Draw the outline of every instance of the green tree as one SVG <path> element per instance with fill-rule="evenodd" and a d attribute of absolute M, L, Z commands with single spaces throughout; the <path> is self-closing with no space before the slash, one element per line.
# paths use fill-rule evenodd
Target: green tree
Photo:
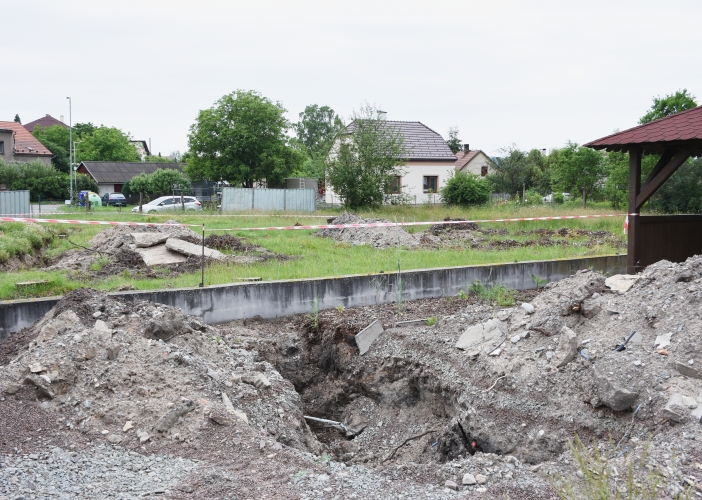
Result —
<path fill-rule="evenodd" d="M 447 144 L 451 150 L 454 154 L 458 153 L 462 148 L 462 143 L 458 136 L 459 132 L 458 127 L 450 127 L 448 133 L 448 137 Z"/>
<path fill-rule="evenodd" d="M 689 109 L 696 107 L 696 98 L 688 93 L 686 88 L 678 91 L 663 98 L 658 97 L 654 97 L 652 106 L 646 114 L 640 118 L 639 123 L 643 124 Z"/>
<path fill-rule="evenodd" d="M 85 123 L 76 123 L 73 127 L 73 133 L 74 139 L 79 138 L 86 137 L 94 132 L 98 128 L 90 122 Z"/>
<path fill-rule="evenodd" d="M 607 178 L 604 187 L 605 196 L 612 204 L 615 209 L 619 209 L 627 204 L 629 177 L 629 163 L 628 154 L 617 152 L 610 152 L 606 154 L 605 162 L 605 166 L 607 173 Z"/>
<path fill-rule="evenodd" d="M 588 148 L 579 147 L 576 143 L 569 142 L 567 146 L 560 151 L 559 158 L 553 169 L 553 186 L 560 190 L 574 192 L 583 195 L 583 207 L 586 207 L 587 199 L 599 188 L 607 173 L 604 156 L 601 152 Z"/>
<path fill-rule="evenodd" d="M 408 152 L 404 144 L 404 139 L 400 131 L 379 116 L 378 109 L 367 104 L 359 111 L 353 113 L 351 125 L 347 129 L 349 133 L 339 137 L 338 142 L 332 150 L 327 165 L 327 180 L 347 208 L 354 209 L 380 206 L 387 197 L 390 190 L 389 179 L 402 174 L 400 166 L 405 164 Z"/>
<path fill-rule="evenodd" d="M 315 104 L 306 106 L 305 110 L 299 114 L 300 121 L 294 125 L 297 138 L 306 152 L 308 157 L 299 170 L 294 173 L 296 175 L 321 179 L 325 179 L 325 172 L 326 158 L 335 138 L 344 128 L 343 122 L 333 109 L 327 106 L 320 106 Z"/>
<path fill-rule="evenodd" d="M 37 124 L 33 130 L 32 135 L 50 150 L 53 155 L 51 161 L 52 165 L 58 170 L 65 173 L 69 173 L 69 129 L 60 125 L 55 125 L 47 127 Z"/>
<path fill-rule="evenodd" d="M 441 191 L 442 200 L 449 205 L 455 205 L 467 207 L 484 204 L 489 201 L 489 184 L 485 179 L 475 174 L 460 171 L 456 173 L 452 173 Z"/>
<path fill-rule="evenodd" d="M 176 160 L 171 159 L 167 158 L 161 156 L 160 152 L 156 155 L 151 155 L 147 156 L 145 160 L 146 162 L 155 163 L 174 163 Z"/>
<path fill-rule="evenodd" d="M 21 124 L 21 120 L 18 114 L 16 114 L 14 118 L 14 122 L 19 123 Z"/>
<path fill-rule="evenodd" d="M 285 134 L 291 125 L 284 116 L 285 110 L 280 103 L 274 103 L 256 92 L 239 90 L 220 98 L 212 108 L 200 111 L 195 124 L 191 126 L 188 140 L 191 153 L 186 168 L 189 177 L 195 180 L 207 179 L 228 181 L 232 184 L 250 188 L 258 182 L 266 181 L 270 184 L 281 183 L 287 175 L 301 166 L 305 160 L 306 154 L 292 143 Z"/>
<path fill-rule="evenodd" d="M 520 193 L 524 187 L 528 188 L 531 186 L 532 170 L 532 164 L 528 158 L 528 154 L 518 149 L 513 145 L 509 147 L 500 149 L 500 156 L 493 159 L 492 173 L 488 175 L 488 180 L 495 192 L 506 193 L 513 195 Z"/>
<path fill-rule="evenodd" d="M 81 143 L 77 149 L 76 157 L 78 162 L 85 161 L 108 161 L 137 162 L 141 160 L 140 156 L 135 147 L 130 141 L 130 137 L 117 128 L 101 126 L 101 127 L 94 129 L 92 133 L 80 136 Z"/>
<path fill-rule="evenodd" d="M 163 195 L 171 194 L 175 190 L 175 194 L 189 194 L 191 187 L 190 181 L 183 172 L 173 169 L 158 169 L 149 176 L 149 181 L 150 191 L 146 191 L 152 194 Z"/>
<path fill-rule="evenodd" d="M 51 165 L 39 161 L 27 162 L 4 162 L 0 159 L 0 184 L 4 184 L 13 190 L 30 190 L 30 200 L 37 201 L 40 196 L 42 200 L 54 200 L 67 199 L 69 192 L 69 175 L 59 171 Z M 97 184 L 88 175 L 77 174 L 78 189 L 98 190 Z"/>

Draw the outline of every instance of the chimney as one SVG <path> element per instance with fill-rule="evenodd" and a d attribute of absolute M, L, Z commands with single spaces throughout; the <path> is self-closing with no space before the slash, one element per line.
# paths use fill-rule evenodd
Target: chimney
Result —
<path fill-rule="evenodd" d="M 64 115 L 60 115 L 60 121 L 63 122 L 64 122 Z"/>
<path fill-rule="evenodd" d="M 387 119 L 387 112 L 383 111 L 378 111 L 378 116 L 379 120 L 386 121 Z"/>
<path fill-rule="evenodd" d="M 464 144 L 464 153 L 468 153 L 470 150 L 469 144 Z"/>

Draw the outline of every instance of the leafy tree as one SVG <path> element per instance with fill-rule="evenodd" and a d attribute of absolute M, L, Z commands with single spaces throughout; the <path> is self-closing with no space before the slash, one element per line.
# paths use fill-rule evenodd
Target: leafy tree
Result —
<path fill-rule="evenodd" d="M 164 195 L 171 194 L 175 188 L 176 194 L 189 194 L 191 186 L 190 182 L 184 173 L 173 169 L 158 169 L 150 175 L 149 184 L 151 189 L 149 192 L 153 194 Z"/>
<path fill-rule="evenodd" d="M 18 114 L 16 114 L 14 118 L 14 122 L 19 123 L 21 124 L 21 120 Z"/>
<path fill-rule="evenodd" d="M 40 197 L 44 200 L 68 199 L 69 194 L 69 175 L 61 172 L 51 166 L 38 161 L 28 162 L 4 162 L 0 159 L 0 184 L 4 184 L 13 190 L 29 190 L 31 201 L 37 201 Z M 94 180 L 87 175 L 77 174 L 78 189 L 89 189 L 97 192 L 98 187 Z"/>
<path fill-rule="evenodd" d="M 511 147 L 499 149 L 501 156 L 493 159 L 492 173 L 488 175 L 488 179 L 494 191 L 513 195 L 516 193 L 521 193 L 524 186 L 530 187 L 532 174 L 532 165 L 526 153 L 517 149 L 513 144 Z"/>
<path fill-rule="evenodd" d="M 685 163 L 661 186 L 652 199 L 653 208 L 664 213 L 700 213 L 702 210 L 702 158 L 696 158 Z"/>
<path fill-rule="evenodd" d="M 172 163 L 177 161 L 169 158 L 166 158 L 161 156 L 160 152 L 156 155 L 151 155 L 147 156 L 145 160 L 146 162 L 155 163 Z"/>
<path fill-rule="evenodd" d="M 125 196 L 137 195 L 141 193 L 147 194 L 152 192 L 151 182 L 151 178 L 149 174 L 142 172 L 134 177 L 124 184 L 122 191 Z"/>
<path fill-rule="evenodd" d="M 389 179 L 402 173 L 398 166 L 406 163 L 407 151 L 402 134 L 385 120 L 380 119 L 377 109 L 367 104 L 358 112 L 354 112 L 348 134 L 339 138 L 338 145 L 332 150 L 327 166 L 327 180 L 347 208 L 354 209 L 380 206 L 388 195 L 389 190 Z"/>
<path fill-rule="evenodd" d="M 629 177 L 629 163 L 628 154 L 617 152 L 611 152 L 606 154 L 605 165 L 607 173 L 607 177 L 604 188 L 605 195 L 615 209 L 618 209 L 627 204 Z"/>
<path fill-rule="evenodd" d="M 560 151 L 558 161 L 554 166 L 553 185 L 560 190 L 575 192 L 583 195 L 583 207 L 586 207 L 587 199 L 599 188 L 607 173 L 604 156 L 601 152 L 588 148 L 579 147 L 576 143 L 569 142 L 567 146 Z"/>
<path fill-rule="evenodd" d="M 291 125 L 284 116 L 285 110 L 280 103 L 274 103 L 256 92 L 239 90 L 220 98 L 212 108 L 200 111 L 195 124 L 190 127 L 189 148 L 192 155 L 188 160 L 186 171 L 193 180 L 207 179 L 228 181 L 232 184 L 251 188 L 258 182 L 266 181 L 272 184 L 281 182 L 288 174 L 301 166 L 305 159 L 305 152 L 291 144 L 286 134 Z"/>
<path fill-rule="evenodd" d="M 450 127 L 448 133 L 448 137 L 447 144 L 451 150 L 454 154 L 459 152 L 462 148 L 462 142 L 458 137 L 459 131 L 458 127 Z"/>
<path fill-rule="evenodd" d="M 81 143 L 77 150 L 76 156 L 78 162 L 85 161 L 114 161 L 137 162 L 141 160 L 141 158 L 135 147 L 130 141 L 130 137 L 117 128 L 101 126 L 101 127 L 94 129 L 92 133 L 80 136 Z"/>
<path fill-rule="evenodd" d="M 73 127 L 73 132 L 74 138 L 79 138 L 86 137 L 91 134 L 98 128 L 90 122 L 85 123 L 76 123 Z"/>
<path fill-rule="evenodd" d="M 47 127 L 37 124 L 33 130 L 32 134 L 45 146 L 50 150 L 53 155 L 51 161 L 52 165 L 58 170 L 65 173 L 69 173 L 69 129 L 60 125 L 55 125 Z"/>
<path fill-rule="evenodd" d="M 450 176 L 445 185 L 441 190 L 442 199 L 449 205 L 456 205 L 466 207 L 484 204 L 489 201 L 489 186 L 487 181 L 483 178 L 475 174 L 460 171 Z"/>
<path fill-rule="evenodd" d="M 673 94 L 668 95 L 664 98 L 654 97 L 653 104 L 647 113 L 639 119 L 639 123 L 643 124 L 689 109 L 696 107 L 696 98 L 688 93 L 686 89 L 679 90 Z"/>
<path fill-rule="evenodd" d="M 307 158 L 299 170 L 294 173 L 296 175 L 321 179 L 325 179 L 325 172 L 326 158 L 335 138 L 344 128 L 343 122 L 332 108 L 325 106 L 320 107 L 315 104 L 306 106 L 304 111 L 299 114 L 300 121 L 295 124 L 295 131 L 298 140 L 307 153 Z"/>

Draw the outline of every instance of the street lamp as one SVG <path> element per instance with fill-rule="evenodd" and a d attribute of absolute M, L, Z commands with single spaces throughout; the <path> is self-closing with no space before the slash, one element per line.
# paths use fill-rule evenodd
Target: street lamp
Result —
<path fill-rule="evenodd" d="M 73 175 L 73 159 L 72 124 L 72 102 L 71 97 L 66 97 L 69 101 L 69 195 L 71 202 L 71 206 L 73 203 L 73 181 L 72 183 Z"/>

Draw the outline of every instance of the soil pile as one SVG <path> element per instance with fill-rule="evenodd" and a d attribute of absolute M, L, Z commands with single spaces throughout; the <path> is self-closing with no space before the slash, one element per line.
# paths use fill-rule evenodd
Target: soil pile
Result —
<path fill-rule="evenodd" d="M 375 248 L 411 247 L 415 247 L 419 245 L 419 238 L 416 236 L 407 232 L 401 227 L 392 227 L 362 228 L 324 229 L 314 232 L 314 236 L 334 239 L 337 241 L 349 243 L 353 245 L 369 245 Z M 356 224 L 387 223 L 392 222 L 384 219 L 362 219 L 353 214 L 349 213 L 345 211 L 338 217 L 333 220 L 330 224 Z"/>

